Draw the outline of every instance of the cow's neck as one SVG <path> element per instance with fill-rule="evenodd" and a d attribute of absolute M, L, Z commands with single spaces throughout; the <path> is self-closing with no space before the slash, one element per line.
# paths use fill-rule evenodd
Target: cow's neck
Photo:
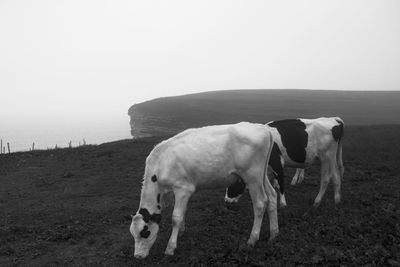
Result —
<path fill-rule="evenodd" d="M 159 189 L 158 183 L 151 180 L 151 178 L 145 180 L 144 180 L 141 193 L 141 199 L 139 207 L 139 211 L 141 209 L 146 209 L 148 210 L 150 214 L 156 213 L 160 213 L 161 211 L 161 193 Z"/>

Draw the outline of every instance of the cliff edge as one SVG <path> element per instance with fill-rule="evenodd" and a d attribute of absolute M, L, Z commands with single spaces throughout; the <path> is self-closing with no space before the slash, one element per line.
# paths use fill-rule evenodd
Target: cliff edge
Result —
<path fill-rule="evenodd" d="M 130 117 L 131 133 L 133 137 L 138 138 L 152 136 L 165 136 L 174 134 L 188 128 L 217 124 L 234 123 L 242 121 L 265 123 L 269 121 L 290 118 L 312 118 L 324 116 L 341 116 L 347 125 L 400 124 L 400 92 L 388 91 L 340 91 L 318 90 L 226 90 L 160 98 L 133 105 L 128 111 Z"/>

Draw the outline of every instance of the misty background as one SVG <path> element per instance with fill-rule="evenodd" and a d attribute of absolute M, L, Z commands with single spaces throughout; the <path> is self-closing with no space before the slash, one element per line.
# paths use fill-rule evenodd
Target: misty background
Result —
<path fill-rule="evenodd" d="M 131 105 L 159 97 L 207 91 L 233 89 L 275 89 L 392 90 L 400 90 L 400 1 L 390 1 L 187 1 L 14 1 L 0 0 L 0 138 L 10 143 L 12 150 L 28 150 L 34 141 L 37 148 L 60 146 L 65 147 L 71 139 L 75 146 L 84 139 L 89 143 L 98 143 L 131 137 L 127 110 Z"/>

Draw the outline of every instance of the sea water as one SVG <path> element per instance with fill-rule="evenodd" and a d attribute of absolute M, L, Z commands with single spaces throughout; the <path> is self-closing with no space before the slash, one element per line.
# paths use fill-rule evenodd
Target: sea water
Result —
<path fill-rule="evenodd" d="M 0 128 L 0 137 L 7 153 L 8 153 L 7 143 L 9 143 L 11 152 L 23 151 L 27 151 L 31 150 L 34 142 L 34 149 L 52 149 L 56 147 L 61 148 L 68 147 L 70 141 L 73 148 L 85 144 L 95 144 L 131 138 L 129 121 L 129 117 L 125 116 L 119 116 L 114 118 L 109 118 L 105 120 L 99 118 L 89 121 L 87 120 L 81 121 L 75 118 L 65 119 L 58 121 L 23 121 L 3 122 Z"/>

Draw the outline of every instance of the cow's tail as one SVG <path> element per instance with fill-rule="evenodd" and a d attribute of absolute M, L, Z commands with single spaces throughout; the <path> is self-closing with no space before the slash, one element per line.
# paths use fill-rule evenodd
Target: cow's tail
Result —
<path fill-rule="evenodd" d="M 264 192 L 268 192 L 267 191 L 265 187 L 265 184 L 270 182 L 266 179 L 268 179 L 267 174 L 268 169 L 269 161 L 271 154 L 274 142 L 273 139 L 271 132 L 268 130 L 270 141 L 267 156 L 265 160 L 263 176 L 263 180 Z"/>
<path fill-rule="evenodd" d="M 343 179 L 344 171 L 344 169 L 342 157 L 342 145 L 344 134 L 344 124 L 343 120 L 338 117 L 337 119 L 336 117 L 337 122 L 341 124 L 342 126 L 340 136 L 338 140 L 337 155 L 336 153 L 337 166 L 340 174 L 340 178 Z"/>

